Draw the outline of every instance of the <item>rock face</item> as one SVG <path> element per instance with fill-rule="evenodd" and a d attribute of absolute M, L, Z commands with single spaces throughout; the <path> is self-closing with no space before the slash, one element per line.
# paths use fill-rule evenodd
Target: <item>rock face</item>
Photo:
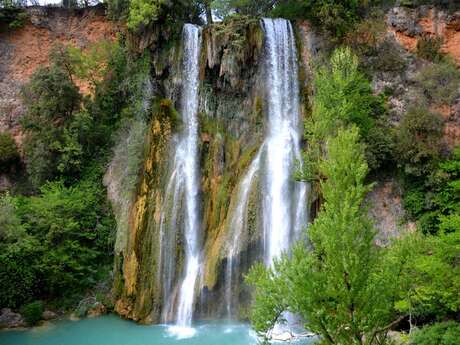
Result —
<path fill-rule="evenodd" d="M 437 36 L 443 38 L 442 51 L 450 54 L 457 62 L 460 66 L 460 11 L 451 13 L 429 6 L 421 6 L 415 9 L 411 9 L 404 7 L 395 7 L 388 12 L 387 19 L 387 23 L 390 31 L 394 32 L 396 38 L 402 46 L 411 51 L 415 51 L 419 39 L 424 36 Z"/>
<path fill-rule="evenodd" d="M 23 317 L 18 313 L 13 312 L 11 309 L 7 308 L 3 308 L 0 312 L 0 329 L 5 328 L 10 328 L 25 327 L 26 323 Z"/>
<path fill-rule="evenodd" d="M 263 30 L 258 20 L 242 18 L 222 23 L 216 23 L 203 29 L 200 63 L 200 84 L 199 97 L 201 189 L 201 208 L 203 235 L 203 263 L 195 312 L 196 317 L 222 316 L 226 313 L 224 283 L 227 264 L 229 219 L 236 202 L 238 185 L 245 174 L 261 143 L 266 127 L 265 107 L 266 101 L 262 61 L 264 38 Z M 170 142 L 174 129 L 170 120 L 157 113 L 153 113 L 145 149 L 145 157 L 136 197 L 130 210 L 130 219 L 126 236 L 127 240 L 117 253 L 114 294 L 116 299 L 115 310 L 121 315 L 144 323 L 172 321 L 173 315 L 165 313 L 163 273 L 160 268 L 161 252 L 160 243 L 164 243 L 165 239 L 160 238 L 161 223 L 168 224 L 168 208 L 181 206 L 169 205 L 165 193 L 169 166 Z M 156 98 L 169 98 L 176 109 L 180 108 L 181 94 L 180 74 L 182 51 L 180 40 L 166 46 L 161 44 L 162 38 L 152 38 L 152 77 Z M 261 233 L 261 220 L 257 208 L 260 203 L 253 195 L 249 199 L 248 235 L 241 244 L 239 255 L 240 270 L 243 274 L 256 259 L 260 259 Z M 177 287 L 184 260 L 183 234 L 176 228 L 167 228 L 168 238 L 168 256 L 173 256 L 171 295 L 177 294 Z M 308 61 L 317 45 L 307 24 L 303 23 L 298 29 L 302 56 Z M 311 70 L 310 66 L 302 66 L 302 83 L 307 83 Z M 237 292 L 244 305 L 249 293 L 243 287 Z M 173 224 L 181 224 L 182 219 L 177 219 Z"/>

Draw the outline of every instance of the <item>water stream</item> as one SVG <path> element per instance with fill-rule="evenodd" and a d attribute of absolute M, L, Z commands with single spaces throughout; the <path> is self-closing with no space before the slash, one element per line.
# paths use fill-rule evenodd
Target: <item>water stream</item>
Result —
<path fill-rule="evenodd" d="M 195 287 L 201 263 L 201 224 L 199 214 L 199 182 L 198 121 L 199 59 L 201 44 L 201 28 L 191 24 L 185 24 L 183 31 L 183 44 L 184 53 L 182 67 L 183 84 L 180 113 L 182 117 L 182 128 L 180 132 L 173 140 L 173 145 L 175 149 L 172 172 L 166 190 L 166 204 L 161 215 L 160 226 L 160 238 L 162 245 L 160 256 L 162 265 L 163 293 L 166 302 L 162 318 L 169 321 L 175 310 L 175 322 L 177 327 L 170 329 L 174 332 L 184 333 L 191 332 L 190 326 L 192 321 L 195 296 Z M 179 282 L 177 297 L 172 293 L 176 260 L 174 248 L 177 228 L 183 217 L 184 257 L 184 271 Z"/>
<path fill-rule="evenodd" d="M 296 167 L 295 163 L 301 159 L 300 140 L 300 122 L 297 54 L 293 30 L 289 21 L 282 19 L 263 19 L 262 23 L 265 34 L 265 54 L 268 124 L 266 167 L 264 186 L 265 195 L 263 201 L 263 221 L 266 265 L 271 265 L 274 258 L 278 257 L 283 251 L 287 251 L 299 232 L 306 223 L 306 184 L 294 181 L 293 174 Z"/>

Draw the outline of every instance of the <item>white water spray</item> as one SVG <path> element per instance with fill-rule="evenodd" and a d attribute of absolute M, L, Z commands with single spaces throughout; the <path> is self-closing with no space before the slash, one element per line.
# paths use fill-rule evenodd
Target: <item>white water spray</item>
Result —
<path fill-rule="evenodd" d="M 260 174 L 262 185 L 262 215 L 264 243 L 264 260 L 268 266 L 272 265 L 274 259 L 280 256 L 282 252 L 289 251 L 290 247 L 294 241 L 299 239 L 308 219 L 306 199 L 308 191 L 308 184 L 301 182 L 296 182 L 293 177 L 296 167 L 296 162 L 301 163 L 301 155 L 300 138 L 301 132 L 299 100 L 297 54 L 292 26 L 289 21 L 281 19 L 263 19 L 261 24 L 265 33 L 265 58 L 264 63 L 266 79 L 265 85 L 266 89 L 268 128 L 265 139 L 240 186 L 236 207 L 231 217 L 230 228 L 232 238 L 227 255 L 228 261 L 226 272 L 226 296 L 227 314 L 231 318 L 234 301 L 232 287 L 236 275 L 233 268 L 238 261 L 239 245 L 246 223 L 249 196 L 255 174 Z"/>
<path fill-rule="evenodd" d="M 172 333 L 177 333 L 179 337 L 190 336 L 194 331 L 190 328 L 192 320 L 195 296 L 195 288 L 201 260 L 201 223 L 199 219 L 199 184 L 198 119 L 199 59 L 201 44 L 201 30 L 197 25 L 185 24 L 183 31 L 184 53 L 182 69 L 183 82 L 182 89 L 181 112 L 183 128 L 174 140 L 175 152 L 172 173 L 166 191 L 167 198 L 171 198 L 172 213 L 169 219 L 176 224 L 169 224 L 169 229 L 177 228 L 180 217 L 179 212 L 184 211 L 183 221 L 184 235 L 184 274 L 179 286 L 177 301 L 176 326 L 171 328 Z M 173 279 L 172 275 L 174 262 L 172 253 L 161 252 L 164 275 L 163 294 L 169 297 L 162 317 L 167 320 L 174 309 L 171 292 Z M 173 236 L 165 236 L 165 215 L 163 211 L 160 227 L 160 234 L 162 243 L 168 237 L 170 241 L 175 240 Z M 183 202 L 184 208 L 178 207 Z"/>
<path fill-rule="evenodd" d="M 306 222 L 306 184 L 294 181 L 293 174 L 296 167 L 295 162 L 301 160 L 300 137 L 300 119 L 297 56 L 294 34 L 290 22 L 282 19 L 263 19 L 262 23 L 265 34 L 265 56 L 267 99 L 268 125 L 266 164 L 266 169 L 264 185 L 263 214 L 263 220 L 265 251 L 265 260 L 267 265 L 272 265 L 274 259 L 280 256 L 283 251 L 288 251 L 293 240 L 299 237 L 299 233 Z"/>

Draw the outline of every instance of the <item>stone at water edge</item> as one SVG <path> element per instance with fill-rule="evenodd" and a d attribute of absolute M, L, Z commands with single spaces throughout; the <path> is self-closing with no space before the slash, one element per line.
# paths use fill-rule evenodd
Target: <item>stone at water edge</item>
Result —
<path fill-rule="evenodd" d="M 50 320 L 57 318 L 58 315 L 54 312 L 49 310 L 45 310 L 42 314 L 42 319 L 47 321 Z"/>
<path fill-rule="evenodd" d="M 107 313 L 107 308 L 100 302 L 96 302 L 93 306 L 88 309 L 87 313 L 87 317 L 96 317 Z"/>
<path fill-rule="evenodd" d="M 294 339 L 294 335 L 290 332 L 289 331 L 285 331 L 285 332 L 278 334 L 272 334 L 271 336 L 271 340 L 278 341 L 290 341 Z"/>
<path fill-rule="evenodd" d="M 24 319 L 21 314 L 13 312 L 10 308 L 3 308 L 0 312 L 0 329 L 5 328 L 10 328 L 25 327 L 26 323 Z"/>

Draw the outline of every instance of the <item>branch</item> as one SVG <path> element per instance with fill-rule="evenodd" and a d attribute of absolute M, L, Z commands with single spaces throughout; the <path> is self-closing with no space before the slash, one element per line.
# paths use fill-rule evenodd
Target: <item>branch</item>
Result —
<path fill-rule="evenodd" d="M 381 328 L 374 331 L 370 341 L 369 344 L 373 344 L 372 343 L 374 339 L 377 335 L 379 333 L 386 331 L 400 322 L 407 316 L 404 315 L 402 316 L 401 316 L 397 319 L 393 321 L 387 325 Z"/>

